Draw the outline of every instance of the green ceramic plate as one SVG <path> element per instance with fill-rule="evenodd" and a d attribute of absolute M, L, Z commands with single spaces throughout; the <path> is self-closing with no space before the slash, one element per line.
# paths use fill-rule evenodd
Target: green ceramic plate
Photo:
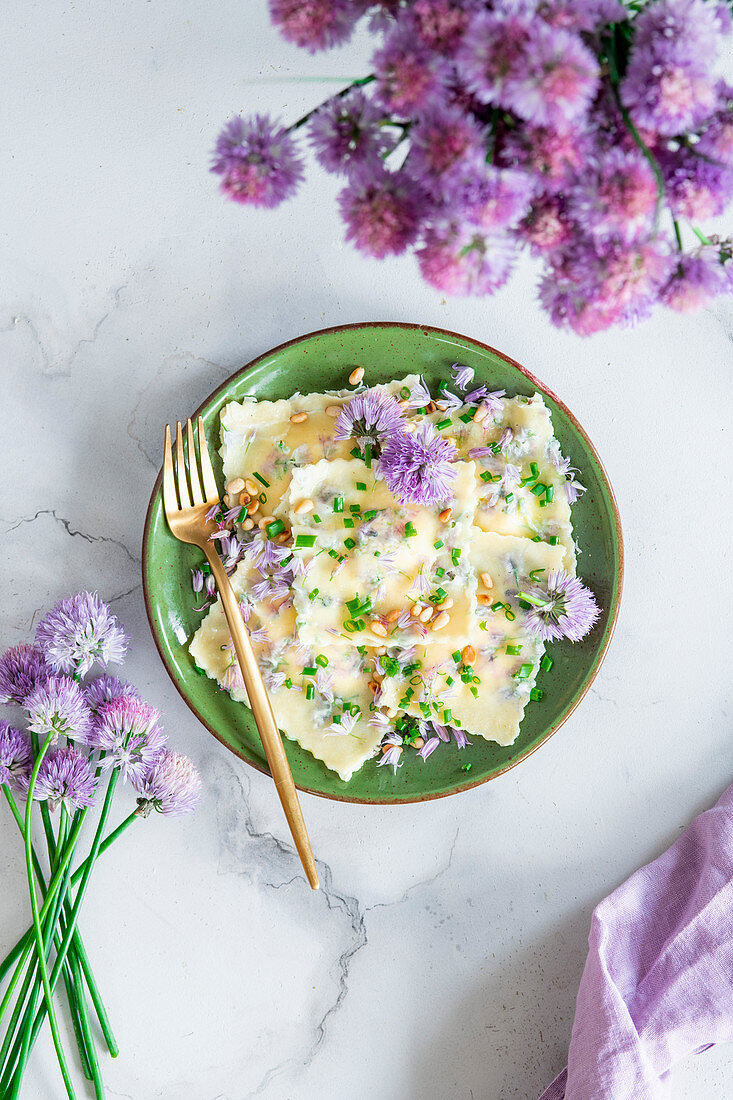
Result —
<path fill-rule="evenodd" d="M 598 626 L 579 644 L 555 643 L 549 648 L 555 663 L 549 674 L 540 674 L 544 699 L 528 704 L 518 740 L 508 748 L 474 737 L 471 747 L 459 752 L 453 744 L 445 745 L 425 763 L 414 753 L 407 752 L 397 774 L 370 761 L 346 784 L 294 742 L 284 741 L 296 785 L 304 791 L 338 800 L 371 803 L 398 803 L 425 800 L 462 791 L 494 778 L 531 754 L 567 719 L 591 685 L 611 639 L 619 607 L 623 570 L 623 545 L 618 511 L 612 490 L 593 444 L 568 408 L 525 369 L 497 351 L 468 337 L 425 326 L 390 323 L 372 323 L 335 327 L 303 336 L 262 355 L 225 382 L 200 407 L 220 483 L 218 418 L 224 403 L 250 394 L 262 399 L 284 399 L 297 390 L 310 392 L 343 387 L 354 364 L 365 365 L 368 385 L 420 371 L 432 389 L 456 360 L 475 368 L 477 382 L 506 390 L 509 395 L 541 392 L 551 410 L 556 435 L 588 490 L 573 507 L 574 534 L 581 550 L 580 573 L 603 609 Z M 177 689 L 206 728 L 235 753 L 262 772 L 268 770 L 256 727 L 248 710 L 195 671 L 187 649 L 187 639 L 201 620 L 194 612 L 189 570 L 200 558 L 200 552 L 175 540 L 168 531 L 163 510 L 159 475 L 149 505 L 143 540 L 143 583 L 149 621 L 160 655 Z M 460 767 L 470 761 L 469 773 Z"/>

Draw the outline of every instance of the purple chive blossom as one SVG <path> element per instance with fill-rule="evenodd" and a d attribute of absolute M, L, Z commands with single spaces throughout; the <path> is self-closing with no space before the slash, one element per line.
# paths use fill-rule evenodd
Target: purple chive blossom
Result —
<path fill-rule="evenodd" d="M 434 736 L 426 740 L 423 745 L 418 751 L 418 754 L 425 762 L 431 754 L 435 751 L 440 744 L 440 738 Z"/>
<path fill-rule="evenodd" d="M 446 191 L 446 202 L 452 216 L 458 213 L 465 222 L 486 232 L 493 232 L 516 224 L 527 211 L 535 186 L 529 175 L 511 168 L 501 169 L 487 165 L 482 158 L 455 175 Z"/>
<path fill-rule="evenodd" d="M 438 56 L 427 48 L 406 29 L 398 28 L 387 37 L 383 47 L 375 52 L 372 62 L 377 79 L 376 86 L 378 99 L 389 110 L 401 116 L 408 115 L 425 107 L 440 87 L 441 79 L 441 67 Z"/>
<path fill-rule="evenodd" d="M 6 651 L 0 658 L 0 703 L 14 703 L 22 705 L 34 689 L 46 681 L 51 673 L 42 650 L 33 645 L 23 643 Z"/>
<path fill-rule="evenodd" d="M 28 728 L 43 738 L 53 733 L 55 742 L 57 736 L 62 735 L 81 742 L 88 742 L 91 733 L 93 722 L 91 711 L 77 682 L 66 676 L 51 677 L 28 696 L 23 704 L 28 714 Z"/>
<path fill-rule="evenodd" d="M 410 174 L 436 199 L 442 198 L 444 186 L 450 183 L 450 174 L 485 148 L 485 138 L 482 129 L 474 119 L 458 108 L 432 104 L 420 116 L 410 135 L 411 139 L 409 167 Z"/>
<path fill-rule="evenodd" d="M 574 227 L 567 213 L 567 201 L 564 195 L 545 194 L 534 199 L 528 213 L 522 221 L 518 229 L 519 237 L 528 244 L 532 255 L 541 256 L 560 247 L 572 238 Z"/>
<path fill-rule="evenodd" d="M 494 452 L 492 448 L 486 447 L 477 447 L 475 448 L 471 448 L 468 452 L 468 457 L 471 459 L 482 459 L 485 457 L 493 456 Z"/>
<path fill-rule="evenodd" d="M 96 593 L 81 591 L 75 595 L 61 600 L 40 622 L 36 631 L 36 644 L 42 648 L 48 663 L 54 671 L 85 676 L 96 661 L 104 667 L 111 663 L 120 664 L 126 651 L 127 638 L 119 622 L 104 602 L 100 600 Z"/>
<path fill-rule="evenodd" d="M 67 810 L 76 810 L 90 805 L 94 802 L 95 788 L 95 780 L 88 757 L 76 748 L 68 746 L 52 750 L 44 757 L 39 769 L 33 795 L 39 801 L 47 800 L 52 811 L 62 804 Z"/>
<path fill-rule="evenodd" d="M 243 556 L 251 566 L 257 567 L 263 576 L 271 569 L 278 565 L 281 561 L 289 555 L 290 550 L 268 538 L 262 533 L 250 542 L 244 551 Z"/>
<path fill-rule="evenodd" d="M 248 623 L 253 610 L 253 602 L 247 594 L 241 594 L 238 600 L 239 608 L 245 623 Z"/>
<path fill-rule="evenodd" d="M 352 438 L 356 439 L 363 454 L 367 443 L 372 446 L 374 454 L 378 454 L 385 441 L 394 433 L 402 431 L 404 423 L 402 411 L 396 399 L 390 394 L 373 389 L 356 395 L 343 407 L 336 421 L 334 439 L 341 441 Z"/>
<path fill-rule="evenodd" d="M 390 490 L 402 504 L 412 503 L 427 506 L 440 503 L 451 497 L 451 487 L 457 471 L 450 465 L 456 455 L 455 446 L 438 434 L 429 422 L 424 422 L 411 434 L 395 433 L 389 438 L 383 450 L 379 465 L 380 472 Z"/>
<path fill-rule="evenodd" d="M 234 118 L 227 123 L 217 139 L 211 171 L 222 177 L 221 190 L 229 198 L 237 203 L 274 208 L 294 194 L 304 174 L 293 136 L 267 116 L 258 115 L 251 119 Z"/>
<path fill-rule="evenodd" d="M 369 726 L 385 732 L 386 734 L 392 724 L 392 720 L 383 711 L 377 710 L 372 713 L 368 723 Z"/>
<path fill-rule="evenodd" d="M 338 200 L 341 214 L 347 226 L 346 239 L 353 242 L 360 251 L 377 258 L 400 254 L 417 239 L 424 211 L 425 200 L 422 190 L 402 172 L 390 173 L 382 166 L 363 165 L 355 168 L 348 185 L 341 193 Z"/>
<path fill-rule="evenodd" d="M 565 489 L 567 501 L 571 505 L 575 503 L 579 497 L 581 493 L 587 491 L 585 486 L 575 480 L 575 473 L 567 475 L 565 485 Z"/>
<path fill-rule="evenodd" d="M 399 766 L 402 766 L 401 756 L 403 751 L 402 747 L 403 739 L 399 734 L 391 733 L 386 736 L 382 742 L 382 747 L 388 746 L 382 755 L 376 766 L 392 766 L 395 774 Z"/>
<path fill-rule="evenodd" d="M 319 162 L 328 172 L 349 174 L 356 165 L 379 163 L 381 156 L 394 145 L 395 138 L 380 124 L 384 117 L 384 111 L 375 105 L 359 90 L 355 89 L 342 97 L 337 96 L 329 100 L 320 107 L 311 121 L 309 131 L 310 141 Z"/>
<path fill-rule="evenodd" d="M 659 157 L 664 177 L 669 205 L 677 217 L 705 220 L 722 214 L 733 197 L 733 167 L 712 161 L 705 156 L 701 156 L 693 149 L 682 148 Z"/>
<path fill-rule="evenodd" d="M 559 130 L 549 127 L 527 126 L 508 135 L 504 148 L 503 155 L 506 162 L 531 174 L 546 193 L 551 195 L 568 187 L 582 170 L 585 160 L 591 151 L 589 139 L 581 130 Z"/>
<path fill-rule="evenodd" d="M 221 683 L 224 690 L 230 692 L 236 691 L 240 692 L 245 691 L 245 686 L 244 681 L 239 664 L 235 656 L 232 656 L 232 661 L 224 670 L 221 677 Z"/>
<path fill-rule="evenodd" d="M 483 233 L 469 226 L 453 222 L 431 226 L 425 233 L 422 245 L 416 253 L 421 274 L 425 281 L 440 291 L 453 295 L 482 295 L 494 293 L 509 279 L 516 257 L 516 248 L 507 235 Z"/>
<path fill-rule="evenodd" d="M 462 407 L 464 403 L 463 399 L 450 391 L 444 389 L 440 391 L 442 396 L 435 401 L 436 407 L 443 411 L 454 411 Z"/>
<path fill-rule="evenodd" d="M 95 714 L 106 704 L 122 697 L 139 698 L 133 685 L 122 681 L 116 677 L 105 674 L 104 673 L 83 688 L 83 696 L 88 706 Z"/>
<path fill-rule="evenodd" d="M 119 767 L 123 781 L 132 780 L 141 781 L 147 771 L 159 758 L 166 742 L 166 738 L 159 725 L 160 714 L 158 710 L 141 700 L 124 697 L 113 701 L 101 709 L 94 733 L 95 745 L 106 753 L 101 760 L 102 768 Z"/>
<path fill-rule="evenodd" d="M 160 757 L 145 774 L 141 781 L 133 780 L 133 784 L 139 795 L 137 813 L 145 818 L 151 810 L 170 816 L 182 815 L 193 811 L 200 799 L 201 783 L 200 775 L 189 758 L 182 754 L 165 750 Z"/>
<path fill-rule="evenodd" d="M 214 521 L 214 518 L 219 510 L 219 505 L 215 504 L 206 512 L 205 517 L 206 521 L 210 522 Z"/>
<path fill-rule="evenodd" d="M 422 376 L 419 376 L 418 381 L 413 385 L 408 403 L 408 408 L 424 408 L 431 402 L 431 396 L 429 391 L 423 380 Z"/>
<path fill-rule="evenodd" d="M 410 12 L 415 30 L 423 42 L 430 48 L 450 57 L 460 42 L 469 21 L 473 0 L 414 0 Z"/>
<path fill-rule="evenodd" d="M 24 784 L 27 791 L 27 784 L 32 768 L 32 755 L 30 739 L 25 731 L 18 730 L 5 721 L 0 721 L 0 785 L 7 785 L 16 790 L 22 790 Z"/>
<path fill-rule="evenodd" d="M 521 468 L 510 463 L 507 463 L 499 483 L 496 483 L 488 502 L 489 507 L 494 507 L 504 495 L 512 491 L 518 486 L 521 480 Z"/>
<path fill-rule="evenodd" d="M 324 731 L 325 736 L 346 736 L 352 733 L 359 716 L 345 712 L 341 714 L 339 723 L 334 720 Z"/>
<path fill-rule="evenodd" d="M 504 408 L 503 400 L 506 395 L 506 390 L 500 390 L 487 393 L 482 402 L 482 408 L 487 410 L 484 420 L 485 425 L 489 421 L 495 421 L 499 419 L 503 416 Z"/>
<path fill-rule="evenodd" d="M 203 590 L 204 580 L 204 575 L 201 569 L 196 568 L 191 570 L 191 582 L 194 593 L 198 594 Z"/>
<path fill-rule="evenodd" d="M 506 427 L 502 432 L 499 442 L 499 449 L 502 454 L 506 452 L 513 440 L 514 436 L 513 430 L 509 427 Z"/>
<path fill-rule="evenodd" d="M 628 152 L 617 147 L 611 149 L 589 167 L 578 184 L 571 192 L 568 205 L 569 215 L 590 235 L 601 241 L 605 237 L 613 236 L 632 241 L 650 230 L 657 206 L 658 198 L 657 182 L 648 161 L 637 151 Z"/>
<path fill-rule="evenodd" d="M 681 312 L 693 311 L 703 307 L 724 290 L 724 275 L 717 250 L 710 248 L 703 248 L 696 254 L 679 256 L 673 272 L 666 284 L 661 288 L 660 299 L 666 306 Z"/>
<path fill-rule="evenodd" d="M 465 394 L 463 400 L 466 405 L 478 404 L 483 399 L 488 396 L 488 391 L 486 386 L 482 385 L 472 390 Z"/>
<path fill-rule="evenodd" d="M 206 579 L 205 587 L 206 589 L 206 593 L 209 598 L 212 598 L 216 596 L 216 582 L 212 573 Z"/>
<path fill-rule="evenodd" d="M 453 737 L 459 750 L 462 749 L 471 744 L 471 743 L 466 734 L 461 728 L 451 727 L 452 729 Z"/>
<path fill-rule="evenodd" d="M 288 595 L 290 587 L 286 581 L 272 577 L 267 577 L 252 587 L 251 592 L 255 599 L 259 601 L 273 600 Z"/>
<path fill-rule="evenodd" d="M 564 638 L 576 643 L 590 631 L 598 619 L 600 612 L 592 593 L 580 580 L 563 570 L 550 572 L 546 587 L 534 586 L 519 592 L 519 597 L 532 605 L 525 617 L 525 627 L 543 642 Z"/>

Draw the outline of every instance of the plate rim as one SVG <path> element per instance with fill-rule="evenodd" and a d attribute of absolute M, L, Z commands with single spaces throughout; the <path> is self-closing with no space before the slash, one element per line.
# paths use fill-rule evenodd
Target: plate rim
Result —
<path fill-rule="evenodd" d="M 319 336 L 358 329 L 393 328 L 452 337 L 472 344 L 498 357 L 518 370 L 540 392 L 552 399 L 572 423 L 593 455 L 605 483 L 612 510 L 618 550 L 618 563 L 616 571 L 617 592 L 612 616 L 609 620 L 606 640 L 582 689 L 565 714 L 526 752 L 490 775 L 464 783 L 452 790 L 429 793 L 418 797 L 366 798 L 319 790 L 295 782 L 298 791 L 331 801 L 378 806 L 417 804 L 464 793 L 500 777 L 533 755 L 565 724 L 583 700 L 594 682 L 605 659 L 616 628 L 622 599 L 625 568 L 625 547 L 618 503 L 609 476 L 598 452 L 585 429 L 563 400 L 524 366 L 507 354 L 476 338 L 437 326 L 401 321 L 368 321 L 329 326 L 302 334 L 265 351 L 232 373 L 202 400 L 192 416 L 197 416 L 237 379 L 273 355 Z M 141 565 L 143 595 L 148 625 L 161 661 L 172 683 L 185 703 L 198 720 L 224 747 L 262 774 L 271 776 L 269 769 L 252 760 L 230 744 L 211 726 L 184 692 L 167 660 L 158 637 L 148 584 L 148 547 L 153 511 L 161 490 L 163 471 L 162 464 L 151 491 L 143 529 Z"/>

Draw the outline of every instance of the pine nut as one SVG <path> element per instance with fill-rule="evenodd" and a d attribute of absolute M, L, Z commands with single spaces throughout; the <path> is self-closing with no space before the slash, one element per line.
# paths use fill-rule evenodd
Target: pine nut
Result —
<path fill-rule="evenodd" d="M 229 494 L 225 492 L 223 496 L 223 502 L 227 508 L 232 507 L 232 502 Z"/>
<path fill-rule="evenodd" d="M 457 440 L 454 436 L 443 436 L 444 440 L 455 447 L 459 446 L 458 445 Z"/>
<path fill-rule="evenodd" d="M 239 501 L 240 505 L 244 506 L 250 503 L 250 495 L 246 492 L 241 492 L 239 495 Z"/>
<path fill-rule="evenodd" d="M 411 613 L 414 617 L 418 617 L 423 609 L 420 604 L 416 603 L 411 607 Z"/>
<path fill-rule="evenodd" d="M 483 572 L 479 575 L 482 582 L 487 589 L 493 589 L 493 580 L 490 574 Z"/>
<path fill-rule="evenodd" d="M 383 678 L 381 674 L 375 670 L 372 675 L 373 680 L 378 686 L 383 682 Z"/>
<path fill-rule="evenodd" d="M 379 688 L 379 684 L 373 680 L 369 681 L 368 686 L 372 693 L 376 693 Z"/>
<path fill-rule="evenodd" d="M 389 707 L 384 710 L 388 718 L 394 718 L 397 714 L 397 707 Z"/>
<path fill-rule="evenodd" d="M 291 535 L 291 531 L 287 530 L 281 533 L 276 539 L 277 543 L 282 544 L 288 541 Z"/>
<path fill-rule="evenodd" d="M 326 407 L 325 411 L 328 416 L 334 418 L 338 417 L 342 410 L 342 406 L 338 405 L 332 405 L 327 407 Z"/>
<path fill-rule="evenodd" d="M 399 618 L 402 613 L 401 610 L 398 608 L 389 612 L 385 617 L 387 622 L 390 623 L 395 622 Z"/>
<path fill-rule="evenodd" d="M 419 618 L 421 622 L 426 623 L 431 619 L 433 612 L 433 607 L 426 607 L 419 613 Z"/>
<path fill-rule="evenodd" d="M 476 653 L 474 647 L 469 644 L 465 646 L 461 653 L 461 657 L 464 663 L 471 666 L 476 660 Z"/>
<path fill-rule="evenodd" d="M 260 504 L 260 500 L 256 499 L 247 506 L 247 514 L 250 516 L 255 514 L 259 510 Z"/>
<path fill-rule="evenodd" d="M 303 411 L 294 414 L 290 416 L 290 422 L 294 424 L 304 423 L 308 418 L 308 413 Z"/>
<path fill-rule="evenodd" d="M 386 637 L 388 634 L 388 630 L 379 620 L 375 620 L 370 623 L 370 629 L 375 635 L 382 637 Z"/>
<path fill-rule="evenodd" d="M 450 617 L 449 613 L 444 611 L 440 613 L 431 625 L 433 630 L 439 630 L 446 626 L 450 621 Z"/>
<path fill-rule="evenodd" d="M 445 599 L 435 606 L 441 610 L 447 610 L 453 607 L 454 603 L 453 599 L 450 597 L 446 597 Z"/>
<path fill-rule="evenodd" d="M 314 502 L 309 498 L 305 498 L 296 505 L 294 509 L 294 514 L 301 515 L 311 512 L 314 507 Z"/>
<path fill-rule="evenodd" d="M 486 594 L 478 594 L 477 597 L 477 601 L 480 605 L 487 606 L 491 604 L 493 599 L 492 597 Z"/>
<path fill-rule="evenodd" d="M 418 736 L 413 740 L 411 744 L 414 749 L 419 749 L 423 747 L 425 743 L 422 737 Z"/>
<path fill-rule="evenodd" d="M 488 409 L 484 405 L 479 405 L 476 409 L 474 414 L 472 418 L 473 422 L 478 424 L 484 421 L 488 413 Z"/>
<path fill-rule="evenodd" d="M 271 515 L 266 515 L 261 518 L 259 522 L 258 526 L 263 527 L 271 523 L 275 522 L 275 517 Z"/>
<path fill-rule="evenodd" d="M 244 479 L 237 477 L 228 482 L 226 486 L 226 491 L 232 495 L 236 495 L 242 492 L 245 487 Z"/>
<path fill-rule="evenodd" d="M 452 509 L 449 507 L 442 511 L 439 515 L 439 520 L 443 523 L 447 523 L 450 519 L 452 515 Z"/>
<path fill-rule="evenodd" d="M 398 401 L 398 405 L 402 408 L 407 408 L 409 405 L 409 401 L 406 399 L 401 399 L 403 400 Z"/>
<path fill-rule="evenodd" d="M 259 487 L 256 482 L 251 479 L 245 479 L 245 487 L 248 493 L 252 496 L 259 496 Z"/>
<path fill-rule="evenodd" d="M 358 385 L 362 381 L 365 372 L 363 367 L 358 367 L 354 370 L 353 370 L 349 377 L 349 383 L 354 386 Z"/>
<path fill-rule="evenodd" d="M 243 529 L 248 531 L 253 529 L 254 525 L 254 521 L 250 518 L 244 520 L 242 525 Z"/>
<path fill-rule="evenodd" d="M 387 647 L 383 645 L 381 646 L 380 646 L 375 649 L 375 653 L 380 656 L 386 654 L 387 652 Z"/>
<path fill-rule="evenodd" d="M 436 410 L 436 406 L 435 403 L 431 400 L 426 407 L 428 413 L 432 413 Z"/>
<path fill-rule="evenodd" d="M 402 746 L 388 745 L 384 745 L 381 750 L 383 755 L 391 749 L 396 749 L 398 754 L 401 754 L 403 750 Z M 391 715 L 387 712 L 387 717 L 392 717 L 395 715 Z"/>

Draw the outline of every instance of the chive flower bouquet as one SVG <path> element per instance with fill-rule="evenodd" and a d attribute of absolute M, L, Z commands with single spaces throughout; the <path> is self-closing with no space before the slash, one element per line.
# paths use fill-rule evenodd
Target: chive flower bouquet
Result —
<path fill-rule="evenodd" d="M 657 301 L 678 312 L 697 309 L 733 289 L 733 240 L 704 233 L 698 224 L 723 213 L 733 197 L 733 88 L 718 73 L 719 48 L 731 30 L 731 12 L 718 0 L 321 0 L 269 0 L 272 19 L 286 40 L 312 52 L 344 44 L 364 16 L 378 40 L 371 71 L 287 127 L 266 116 L 231 118 L 218 138 L 212 167 L 226 196 L 236 202 L 272 208 L 293 195 L 305 172 L 298 136 L 304 131 L 320 166 L 345 178 L 338 202 L 348 239 L 365 254 L 379 258 L 414 250 L 422 278 L 446 295 L 491 295 L 507 282 L 522 249 L 543 262 L 537 294 L 554 324 L 584 335 L 647 317 Z"/>
<path fill-rule="evenodd" d="M 90 679 L 91 668 L 121 663 L 128 640 L 118 620 L 96 594 L 83 591 L 60 602 L 38 625 L 34 644 L 19 644 L 0 657 L 0 702 L 18 707 L 25 715 L 25 730 L 0 721 L 0 784 L 24 846 L 32 924 L 0 965 L 0 1097 L 13 1100 L 19 1096 L 29 1055 L 47 1017 L 66 1093 L 71 1099 L 75 1095 L 53 998 L 62 980 L 83 1071 L 99 1099 L 105 1094 L 90 1016 L 93 1009 L 110 1055 L 117 1056 L 118 1049 L 79 929 L 79 915 L 97 858 L 137 820 L 154 810 L 168 816 L 192 811 L 199 797 L 201 780 L 190 760 L 167 747 L 158 711 L 140 698 L 132 686 L 105 672 Z M 115 792 L 120 785 L 136 792 L 135 806 L 114 829 L 108 830 Z M 83 844 L 84 827 L 92 810 L 99 810 L 91 841 Z M 35 819 L 45 839 L 45 856 L 33 844 Z"/>

